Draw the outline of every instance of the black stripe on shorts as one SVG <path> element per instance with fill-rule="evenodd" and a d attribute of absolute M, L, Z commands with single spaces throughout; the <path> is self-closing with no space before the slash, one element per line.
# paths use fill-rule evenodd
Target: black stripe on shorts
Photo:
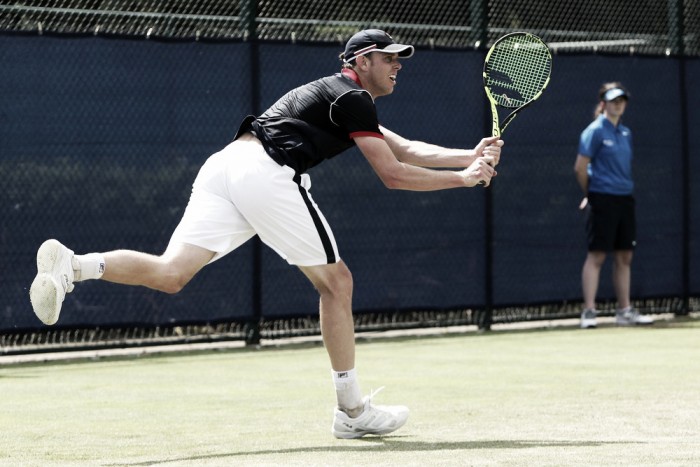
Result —
<path fill-rule="evenodd" d="M 312 218 L 324 248 L 327 258 L 327 264 L 333 264 L 337 262 L 332 243 L 323 223 L 318 213 L 310 200 L 307 192 L 301 184 L 301 177 L 299 174 L 295 174 L 293 180 L 298 185 L 299 191 L 303 199 Z"/>

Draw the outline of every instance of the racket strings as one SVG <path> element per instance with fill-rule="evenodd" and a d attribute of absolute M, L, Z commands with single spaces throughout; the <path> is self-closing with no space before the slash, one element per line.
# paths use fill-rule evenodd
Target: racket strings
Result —
<path fill-rule="evenodd" d="M 486 85 L 491 89 L 493 97 L 502 107 L 519 107 L 536 97 L 546 85 L 551 71 L 551 56 L 545 44 L 533 36 L 523 34 L 510 37 L 495 46 L 488 60 L 488 65 L 486 71 Z"/>

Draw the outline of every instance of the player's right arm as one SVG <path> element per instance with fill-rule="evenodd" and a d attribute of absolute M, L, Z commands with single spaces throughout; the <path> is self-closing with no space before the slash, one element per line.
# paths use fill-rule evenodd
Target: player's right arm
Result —
<path fill-rule="evenodd" d="M 353 140 L 380 179 L 387 188 L 417 191 L 431 191 L 451 188 L 476 186 L 480 181 L 487 185 L 496 171 L 488 164 L 493 164 L 500 154 L 500 147 L 489 148 L 491 155 L 487 155 L 485 149 L 474 150 L 472 156 L 475 160 L 468 162 L 463 161 L 455 167 L 467 167 L 460 171 L 434 170 L 402 161 L 401 157 L 413 152 L 420 151 L 425 159 L 443 156 L 452 159 L 463 159 L 467 155 L 465 150 L 458 154 L 433 154 L 451 150 L 423 143 L 413 143 L 388 131 L 386 136 L 381 131 L 377 120 L 374 102 L 370 94 L 363 90 L 353 90 L 344 93 L 331 104 L 330 117 L 332 123 L 344 129 Z"/>

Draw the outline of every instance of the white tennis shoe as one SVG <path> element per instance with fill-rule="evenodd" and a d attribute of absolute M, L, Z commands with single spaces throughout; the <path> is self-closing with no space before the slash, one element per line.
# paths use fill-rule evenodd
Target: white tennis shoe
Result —
<path fill-rule="evenodd" d="M 359 438 L 367 434 L 382 435 L 390 433 L 402 427 L 408 419 L 409 409 L 404 406 L 393 406 L 371 405 L 371 398 L 384 388 L 382 387 L 363 398 L 364 410 L 358 417 L 352 418 L 340 409 L 336 408 L 334 414 L 334 420 L 332 428 L 332 433 L 336 438 L 345 439 L 352 439 Z"/>
<path fill-rule="evenodd" d="M 65 295 L 73 290 L 74 271 L 73 264 L 74 253 L 56 240 L 52 239 L 44 242 L 40 247 L 37 253 L 37 275 L 32 283 L 30 290 L 30 299 L 34 312 L 41 321 L 49 326 L 55 324 L 58 320 Z"/>
<path fill-rule="evenodd" d="M 647 325 L 654 324 L 653 318 L 640 314 L 639 311 L 630 307 L 626 307 L 628 308 L 616 310 L 616 325 L 621 326 Z"/>
<path fill-rule="evenodd" d="M 582 329 L 593 328 L 597 328 L 597 312 L 595 309 L 587 308 L 582 311 L 580 319 L 580 326 Z"/>

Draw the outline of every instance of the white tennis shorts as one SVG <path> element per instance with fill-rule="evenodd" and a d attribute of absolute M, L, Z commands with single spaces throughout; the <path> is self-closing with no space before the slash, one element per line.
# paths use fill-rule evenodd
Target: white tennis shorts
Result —
<path fill-rule="evenodd" d="M 292 265 L 311 266 L 336 263 L 340 260 L 335 239 L 328 223 L 309 193 L 311 183 L 308 174 L 298 175 L 289 166 L 280 166 L 266 153 L 259 140 L 246 135 L 242 139 L 236 140 L 221 151 L 210 156 L 197 174 L 189 202 L 181 220 L 174 232 L 171 241 L 195 245 L 215 252 L 212 262 L 226 255 L 257 234 L 261 240 Z"/>

